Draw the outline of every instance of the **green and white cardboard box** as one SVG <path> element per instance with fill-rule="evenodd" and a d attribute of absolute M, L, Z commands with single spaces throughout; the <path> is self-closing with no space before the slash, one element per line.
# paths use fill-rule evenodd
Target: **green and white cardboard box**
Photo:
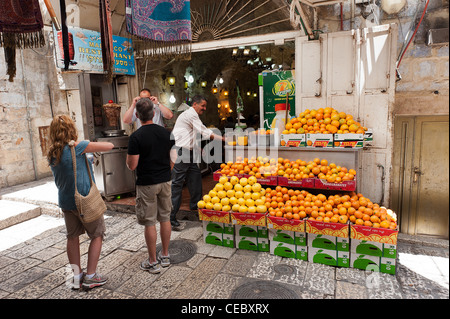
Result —
<path fill-rule="evenodd" d="M 236 248 L 248 250 L 261 251 L 269 252 L 269 239 L 268 234 L 267 227 L 248 225 L 240 225 L 238 224 L 234 226 L 235 228 L 235 238 Z"/>
<path fill-rule="evenodd" d="M 235 230 L 233 225 L 224 223 L 208 221 L 203 221 L 203 236 L 205 243 L 222 246 L 233 248 L 235 247 L 235 241 L 234 234 Z"/>
<path fill-rule="evenodd" d="M 370 271 L 376 271 L 376 272 L 380 271 L 380 266 L 381 258 L 378 256 L 372 256 L 364 254 L 351 253 L 350 258 L 350 267 Z"/>
<path fill-rule="evenodd" d="M 274 229 L 269 229 L 269 234 L 270 254 L 288 258 L 294 258 L 307 261 L 306 232 L 298 232 L 286 230 Z"/>
<path fill-rule="evenodd" d="M 375 264 L 369 263 L 368 265 L 372 265 L 371 268 L 372 271 L 379 271 L 383 273 L 395 274 L 396 268 L 397 246 L 395 245 L 383 243 L 368 241 L 355 239 L 351 239 L 351 247 L 352 267 L 361 269 L 365 269 L 365 263 L 371 261 Z M 354 261 L 358 261 L 356 267 L 352 265 Z M 367 256 L 376 257 L 376 258 L 370 258 Z M 375 265 L 379 268 L 376 269 Z M 377 258 L 380 260 L 375 260 Z M 366 259 L 365 261 L 362 259 Z"/>
<path fill-rule="evenodd" d="M 350 251 L 349 238 L 338 237 L 326 235 L 308 233 L 308 239 L 307 237 L 308 247 L 308 261 L 310 262 L 342 267 L 350 267 Z"/>

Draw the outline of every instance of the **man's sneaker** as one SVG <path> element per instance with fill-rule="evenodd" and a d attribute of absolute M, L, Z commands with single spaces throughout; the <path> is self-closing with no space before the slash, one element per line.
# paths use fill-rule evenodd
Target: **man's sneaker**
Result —
<path fill-rule="evenodd" d="M 85 273 L 83 272 L 80 277 L 76 276 L 75 275 L 72 279 L 72 283 L 71 288 L 74 290 L 78 290 L 82 288 L 83 278 L 84 280 Z"/>
<path fill-rule="evenodd" d="M 140 264 L 140 268 L 143 270 L 147 271 L 153 274 L 157 274 L 160 273 L 161 269 L 160 270 L 160 265 L 156 262 L 152 264 L 150 263 L 148 259 L 147 259 Z"/>
<path fill-rule="evenodd" d="M 108 278 L 99 274 L 95 273 L 93 277 L 89 279 L 86 274 L 84 277 L 82 284 L 83 289 L 91 289 L 106 284 Z"/>
<path fill-rule="evenodd" d="M 170 255 L 166 256 L 163 256 L 161 251 L 160 251 L 157 258 L 160 263 L 162 267 L 166 267 L 170 266 Z"/>

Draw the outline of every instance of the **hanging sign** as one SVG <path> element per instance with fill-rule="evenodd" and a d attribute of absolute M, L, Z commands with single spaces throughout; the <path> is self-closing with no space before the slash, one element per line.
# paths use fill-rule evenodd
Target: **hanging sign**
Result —
<path fill-rule="evenodd" d="M 74 27 L 68 27 L 69 37 L 69 49 L 70 61 L 69 70 L 81 70 L 93 73 L 104 73 L 103 69 L 102 56 L 101 37 L 100 32 Z M 132 45 L 132 40 L 128 38 L 113 35 L 114 69 L 115 74 L 135 75 L 135 63 Z M 62 33 L 53 28 L 53 31 L 56 44 L 56 48 L 57 67 L 64 68 L 64 56 L 62 42 Z"/>

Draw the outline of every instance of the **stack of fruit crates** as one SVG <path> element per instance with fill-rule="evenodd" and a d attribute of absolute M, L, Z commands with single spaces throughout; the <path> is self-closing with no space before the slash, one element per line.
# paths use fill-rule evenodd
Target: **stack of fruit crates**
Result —
<path fill-rule="evenodd" d="M 276 217 L 267 215 L 267 225 L 269 232 L 269 236 L 270 254 L 288 258 L 293 258 L 307 261 L 307 244 L 305 228 L 305 220 L 300 220 L 288 219 L 281 217 Z"/>
<path fill-rule="evenodd" d="M 336 223 L 330 222 L 326 223 L 313 220 L 306 220 L 306 227 L 308 247 L 308 261 L 310 262 L 342 267 L 350 267 L 350 256 L 349 233 L 349 224 Z"/>
<path fill-rule="evenodd" d="M 397 246 L 398 229 L 375 228 L 359 225 L 350 225 L 351 267 L 366 270 L 383 272 L 381 273 L 395 274 L 396 270 Z"/>

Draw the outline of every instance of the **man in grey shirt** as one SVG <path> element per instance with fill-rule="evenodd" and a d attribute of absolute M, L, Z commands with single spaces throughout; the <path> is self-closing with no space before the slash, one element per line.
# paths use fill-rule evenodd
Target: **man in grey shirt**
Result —
<path fill-rule="evenodd" d="M 153 102 L 154 106 L 154 112 L 153 123 L 164 127 L 163 118 L 170 119 L 173 117 L 173 112 L 168 108 L 159 102 L 157 97 L 151 95 L 151 90 L 145 88 L 140 91 L 139 96 L 134 98 L 131 106 L 126 112 L 123 117 L 123 122 L 126 124 L 131 124 L 135 122 L 137 123 L 136 130 L 141 126 L 140 120 L 136 116 L 135 104 L 139 99 L 144 98 L 149 98 Z"/>

